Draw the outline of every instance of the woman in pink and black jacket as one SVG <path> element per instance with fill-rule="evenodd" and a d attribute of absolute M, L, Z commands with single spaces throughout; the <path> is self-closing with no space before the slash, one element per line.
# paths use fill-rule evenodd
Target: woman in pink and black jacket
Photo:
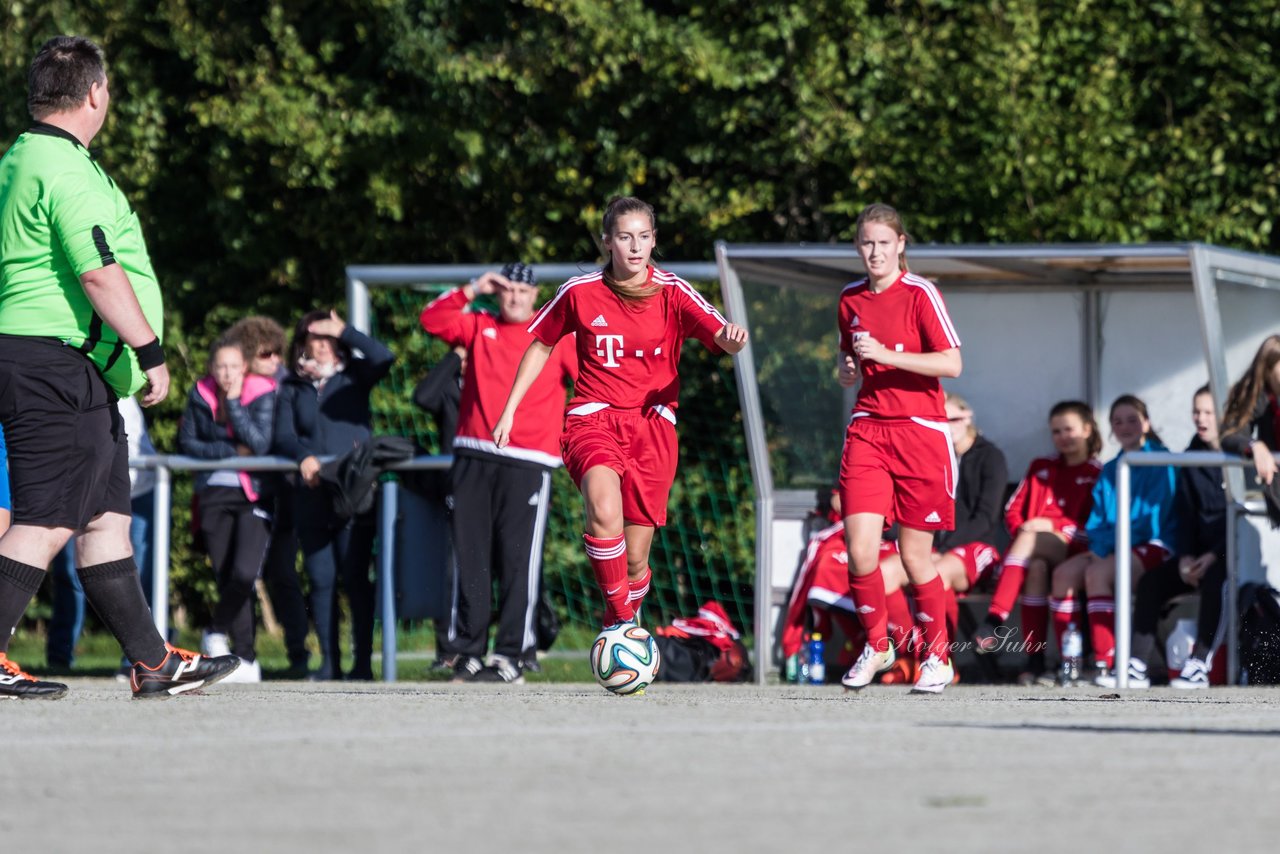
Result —
<path fill-rule="evenodd" d="M 197 473 L 195 481 L 199 521 L 214 571 L 219 597 L 203 645 L 207 654 L 224 654 L 229 650 L 244 660 L 236 675 L 239 681 L 259 681 L 261 677 L 254 650 L 255 625 L 254 604 L 255 581 L 260 573 L 270 539 L 271 501 L 262 494 L 262 481 L 246 471 L 227 470 Z M 224 337 L 212 346 L 208 374 L 191 389 L 179 431 L 179 446 L 185 455 L 206 459 L 266 455 L 271 448 L 276 392 L 275 379 L 247 372 L 248 360 L 240 345 Z"/>

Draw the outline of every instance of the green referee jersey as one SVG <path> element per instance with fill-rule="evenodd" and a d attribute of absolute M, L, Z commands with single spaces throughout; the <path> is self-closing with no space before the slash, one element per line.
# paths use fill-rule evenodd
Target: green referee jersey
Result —
<path fill-rule="evenodd" d="M 98 367 L 108 384 L 122 397 L 138 392 L 146 382 L 134 353 L 94 311 L 78 279 L 86 272 L 119 263 L 130 281 L 147 321 L 159 336 L 162 332 L 162 300 L 137 217 L 122 192 L 73 135 L 50 125 L 39 123 L 18 138 L 0 160 L 0 334 L 57 338 L 85 353 Z"/>

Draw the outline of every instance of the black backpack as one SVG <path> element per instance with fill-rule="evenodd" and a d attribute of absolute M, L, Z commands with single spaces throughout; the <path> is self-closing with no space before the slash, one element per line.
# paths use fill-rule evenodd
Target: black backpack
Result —
<path fill-rule="evenodd" d="M 1242 586 L 1239 593 L 1240 621 L 1240 653 L 1241 683 L 1251 685 L 1280 685 L 1280 601 L 1277 601 L 1278 592 L 1265 583 L 1249 583 Z"/>

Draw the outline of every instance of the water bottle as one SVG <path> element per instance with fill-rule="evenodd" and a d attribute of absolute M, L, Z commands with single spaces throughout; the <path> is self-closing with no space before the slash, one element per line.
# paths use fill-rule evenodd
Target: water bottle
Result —
<path fill-rule="evenodd" d="M 810 682 L 810 667 L 808 653 L 809 642 L 805 641 L 801 646 L 797 654 L 796 682 L 799 684 L 805 684 Z"/>
<path fill-rule="evenodd" d="M 1083 638 L 1074 621 L 1069 623 L 1061 642 L 1060 684 L 1065 686 L 1078 684 L 1082 667 L 1083 645 Z"/>
<path fill-rule="evenodd" d="M 799 661 L 800 653 L 796 652 L 786 658 L 784 680 L 788 683 L 794 683 L 798 681 Z"/>
<path fill-rule="evenodd" d="M 814 632 L 807 646 L 808 672 L 810 684 L 825 684 L 825 649 L 821 634 Z"/>

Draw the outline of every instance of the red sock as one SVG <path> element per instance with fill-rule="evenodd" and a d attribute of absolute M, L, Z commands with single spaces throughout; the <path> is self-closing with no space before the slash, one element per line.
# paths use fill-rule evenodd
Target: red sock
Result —
<path fill-rule="evenodd" d="M 887 606 L 883 578 L 878 566 L 873 572 L 861 576 L 850 573 L 850 593 L 858 612 L 858 617 L 867 636 L 867 641 L 875 650 L 880 651 L 887 649 L 890 642 L 887 627 Z"/>
<path fill-rule="evenodd" d="M 859 621 L 852 615 L 845 611 L 833 610 L 830 614 L 835 624 L 840 630 L 848 643 L 857 653 L 865 643 L 865 633 Z M 824 634 L 824 638 L 829 636 Z"/>
<path fill-rule="evenodd" d="M 637 579 L 628 579 L 629 601 L 634 614 L 639 615 L 645 595 L 649 592 L 652 575 L 651 567 L 646 566 L 642 575 Z"/>
<path fill-rule="evenodd" d="M 1115 646 L 1115 601 L 1113 596 L 1089 596 L 1087 606 L 1095 661 L 1105 662 L 1108 668 L 1114 666 Z"/>
<path fill-rule="evenodd" d="M 1043 649 L 1040 645 L 1046 640 L 1048 619 L 1048 606 L 1047 599 L 1042 596 L 1029 596 L 1023 595 L 1021 599 L 1021 618 L 1024 635 L 1024 641 L 1026 649 L 1029 653 L 1043 653 Z"/>
<path fill-rule="evenodd" d="M 886 593 L 886 611 L 887 625 L 893 644 L 900 650 L 904 652 L 911 652 L 912 636 L 915 632 L 916 625 L 905 594 L 902 588 L 894 591 Z"/>
<path fill-rule="evenodd" d="M 1083 631 L 1082 622 L 1076 612 L 1076 606 L 1073 598 L 1061 599 L 1050 596 L 1049 603 L 1056 640 L 1060 648 L 1070 623 L 1074 622 L 1079 630 Z"/>
<path fill-rule="evenodd" d="M 1024 582 L 1026 573 L 1026 558 L 1009 556 L 1004 559 L 998 582 L 989 606 L 989 614 L 1003 622 L 1008 620 Z"/>
<path fill-rule="evenodd" d="M 605 626 L 621 622 L 633 621 L 635 615 L 630 603 L 630 590 L 628 586 L 626 548 L 624 536 L 598 538 L 584 533 L 585 548 L 597 583 L 605 599 L 606 605 L 604 621 Z"/>
<path fill-rule="evenodd" d="M 950 660 L 949 640 L 946 624 L 946 615 L 947 611 L 946 596 L 947 592 L 940 576 L 935 576 L 932 580 L 922 585 L 912 584 L 914 596 L 917 605 L 916 618 L 922 630 L 924 650 L 923 658 L 933 654 L 945 663 Z"/>
<path fill-rule="evenodd" d="M 955 635 L 957 630 L 959 615 L 959 609 L 958 598 L 953 590 L 946 590 L 946 622 L 949 636 Z"/>

